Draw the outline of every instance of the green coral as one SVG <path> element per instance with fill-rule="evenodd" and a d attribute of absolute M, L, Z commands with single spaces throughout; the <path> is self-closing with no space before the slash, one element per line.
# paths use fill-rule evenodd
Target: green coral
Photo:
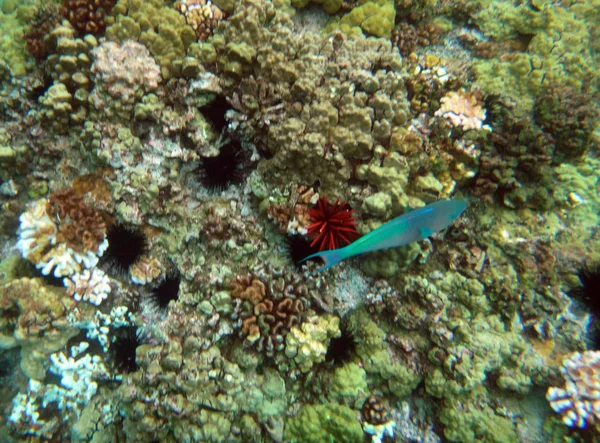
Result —
<path fill-rule="evenodd" d="M 394 0 L 362 0 L 360 5 L 356 6 L 349 12 L 341 17 L 330 20 L 325 30 L 329 32 L 339 28 L 343 32 L 351 36 L 357 36 L 363 33 L 374 36 L 389 38 L 395 25 L 396 9 L 395 11 Z"/>
<path fill-rule="evenodd" d="M 386 333 L 381 329 L 367 316 L 360 313 L 358 319 L 358 323 L 360 330 L 360 335 L 357 353 L 362 361 L 363 367 L 369 377 L 369 383 L 373 382 L 390 392 L 399 397 L 403 397 L 409 395 L 417 386 L 422 381 L 422 376 L 412 368 L 394 359 L 385 341 Z"/>
<path fill-rule="evenodd" d="M 291 443 L 297 443 L 304 442 L 308 443 L 341 442 L 357 442 L 362 441 L 363 431 L 361 426 L 357 419 L 358 413 L 346 406 L 334 403 L 328 403 L 321 405 L 310 405 L 304 406 L 296 416 L 288 420 L 286 424 L 284 436 L 284 441 Z"/>
<path fill-rule="evenodd" d="M 444 425 L 444 436 L 451 441 L 462 442 L 483 441 L 497 443 L 510 443 L 518 441 L 514 419 L 500 415 L 488 404 L 483 401 L 487 396 L 484 388 L 480 388 L 477 392 L 473 392 L 470 396 L 457 396 L 446 400 L 440 414 L 440 420 Z"/>
<path fill-rule="evenodd" d="M 336 369 L 330 390 L 329 392 L 332 400 L 342 404 L 351 404 L 361 396 L 367 394 L 368 390 L 365 370 L 355 363 L 351 362 Z"/>
<path fill-rule="evenodd" d="M 0 64 L 5 63 L 9 66 L 13 74 L 17 76 L 25 74 L 26 70 L 26 54 L 27 54 L 22 36 L 24 29 L 23 21 L 19 19 L 19 13 L 11 11 L 8 13 L 0 10 Z"/>
<path fill-rule="evenodd" d="M 498 1 L 482 0 L 478 2 L 480 9 L 475 15 L 475 22 L 485 34 L 497 41 L 504 41 L 522 35 L 531 35 L 532 39 L 525 52 L 516 53 L 502 59 L 479 60 L 474 63 L 473 67 L 477 77 L 477 83 L 488 93 L 503 92 L 519 103 L 519 111 L 525 113 L 533 107 L 534 97 L 543 91 L 548 83 L 561 84 L 579 88 L 593 81 L 598 68 L 598 60 L 594 59 L 589 49 L 592 45 L 594 36 L 588 23 L 597 23 L 600 18 L 597 0 L 568 5 L 549 1 L 536 2 L 536 6 L 532 7 L 529 3 L 517 3 L 510 1 Z"/>

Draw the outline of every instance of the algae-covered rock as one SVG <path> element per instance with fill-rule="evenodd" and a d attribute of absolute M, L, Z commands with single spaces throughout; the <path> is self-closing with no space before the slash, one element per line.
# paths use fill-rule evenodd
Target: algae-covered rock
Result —
<path fill-rule="evenodd" d="M 334 442 L 362 442 L 363 431 L 358 419 L 358 413 L 348 407 L 334 403 L 328 403 L 323 405 L 310 405 L 304 406 L 296 416 L 288 420 L 285 427 L 284 441 L 291 443 L 296 443 L 305 442 L 309 443 Z"/>

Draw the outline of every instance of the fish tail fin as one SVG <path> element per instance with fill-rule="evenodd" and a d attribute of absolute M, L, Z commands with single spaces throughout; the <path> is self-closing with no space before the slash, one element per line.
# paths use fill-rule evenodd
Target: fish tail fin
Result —
<path fill-rule="evenodd" d="M 324 261 L 324 266 L 318 269 L 316 272 L 320 273 L 330 268 L 340 262 L 345 258 L 340 251 L 339 249 L 324 251 L 312 254 L 301 260 L 297 263 L 302 263 L 313 258 L 320 258 Z"/>

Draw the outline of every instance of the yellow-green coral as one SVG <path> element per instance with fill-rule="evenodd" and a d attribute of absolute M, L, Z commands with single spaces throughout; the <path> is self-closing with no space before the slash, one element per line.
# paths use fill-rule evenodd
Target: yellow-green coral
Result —
<path fill-rule="evenodd" d="M 339 318 L 331 315 L 326 315 L 322 316 L 315 316 L 306 320 L 298 327 L 293 327 L 286 336 L 286 342 L 285 353 L 287 357 L 291 358 L 300 370 L 304 372 L 309 371 L 314 364 L 324 361 L 328 345 L 331 338 L 336 337 L 340 335 L 339 324 Z"/>
<path fill-rule="evenodd" d="M 590 50 L 593 44 L 593 35 L 590 31 L 589 23 L 597 23 L 600 18 L 598 12 L 600 5 L 597 0 L 568 5 L 544 0 L 534 8 L 527 3 L 516 5 L 511 1 L 500 2 L 496 1 L 483 0 L 479 2 L 481 9 L 475 16 L 475 21 L 485 34 L 497 41 L 502 41 L 522 35 L 533 35 L 526 52 L 509 54 L 501 59 L 480 60 L 475 62 L 473 66 L 479 86 L 489 93 L 503 92 L 519 103 L 519 112 L 531 111 L 535 96 L 541 92 L 548 83 L 568 85 L 579 88 L 592 82 L 599 67 L 598 61 Z"/>
<path fill-rule="evenodd" d="M 6 63 L 10 68 L 14 75 L 21 75 L 25 74 L 26 68 L 26 50 L 22 35 L 24 31 L 24 27 L 22 23 L 17 17 L 17 13 L 5 13 L 0 10 L 0 62 Z"/>
<path fill-rule="evenodd" d="M 311 443 L 336 442 L 362 442 L 363 430 L 357 418 L 357 413 L 353 410 L 346 406 L 333 403 L 328 403 L 323 405 L 310 405 L 304 406 L 296 416 L 288 420 L 285 428 L 284 441 L 291 443 L 298 443 L 302 442 Z"/>
<path fill-rule="evenodd" d="M 389 38 L 391 32 L 394 27 L 396 13 L 394 5 L 394 0 L 361 0 L 359 5 L 355 7 L 349 12 L 340 18 L 332 18 L 324 30 L 331 32 L 336 29 L 339 29 L 350 36 L 357 36 L 363 33 L 373 36 Z"/>

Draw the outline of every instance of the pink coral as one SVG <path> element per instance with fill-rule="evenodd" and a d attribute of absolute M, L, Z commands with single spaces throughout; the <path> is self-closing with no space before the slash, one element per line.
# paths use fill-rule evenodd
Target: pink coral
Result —
<path fill-rule="evenodd" d="M 93 50 L 94 62 L 92 66 L 92 71 L 96 85 L 92 94 L 92 102 L 99 108 L 111 107 L 111 102 L 115 99 L 129 110 L 141 96 L 156 89 L 161 80 L 160 68 L 145 46 L 134 41 L 126 41 L 120 44 L 110 41 L 106 41 Z"/>

